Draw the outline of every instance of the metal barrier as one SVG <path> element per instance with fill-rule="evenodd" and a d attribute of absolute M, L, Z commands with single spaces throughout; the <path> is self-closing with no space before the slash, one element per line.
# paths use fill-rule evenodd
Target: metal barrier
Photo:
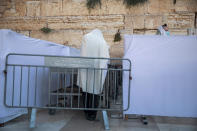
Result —
<path fill-rule="evenodd" d="M 58 56 L 43 55 L 21 54 L 9 54 L 6 58 L 5 81 L 4 103 L 6 107 L 23 108 L 36 108 L 59 109 L 86 110 L 95 110 L 110 111 L 114 110 L 123 111 L 129 109 L 130 87 L 130 82 L 129 80 L 128 93 L 128 102 L 127 107 L 123 109 L 122 86 L 122 73 L 127 72 L 129 78 L 131 74 L 131 64 L 130 60 L 126 59 L 114 58 L 104 58 L 82 57 Z M 122 63 L 124 62 L 128 62 L 128 69 L 114 68 L 115 63 Z M 103 68 L 100 63 L 105 64 L 110 63 L 110 66 Z M 106 111 L 102 113 L 106 115 Z"/>

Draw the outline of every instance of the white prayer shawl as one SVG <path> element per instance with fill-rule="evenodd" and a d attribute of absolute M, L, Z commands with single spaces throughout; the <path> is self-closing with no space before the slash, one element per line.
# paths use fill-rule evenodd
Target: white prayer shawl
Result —
<path fill-rule="evenodd" d="M 84 57 L 96 57 L 109 58 L 109 47 L 107 43 L 104 39 L 103 35 L 101 31 L 97 29 L 94 30 L 84 36 L 82 41 L 81 50 L 81 56 Z M 78 83 L 82 88 L 83 92 L 86 92 L 94 94 L 99 94 L 102 92 L 104 80 L 105 80 L 106 72 L 106 71 L 86 69 L 82 69 L 79 71 L 78 82 L 80 83 Z M 83 66 L 90 68 L 107 68 L 107 60 L 99 59 L 91 59 L 87 61 L 82 63 L 82 67 Z"/>
<path fill-rule="evenodd" d="M 169 32 L 164 30 L 162 26 L 159 26 L 158 30 L 160 34 L 161 35 L 166 36 L 170 35 L 168 34 Z"/>

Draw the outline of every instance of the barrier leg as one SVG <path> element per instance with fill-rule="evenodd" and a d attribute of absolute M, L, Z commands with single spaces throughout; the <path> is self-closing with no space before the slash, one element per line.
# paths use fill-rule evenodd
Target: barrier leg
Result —
<path fill-rule="evenodd" d="M 30 128 L 35 128 L 36 122 L 36 115 L 37 109 L 33 108 L 31 112 L 30 126 Z"/>
<path fill-rule="evenodd" d="M 104 126 L 105 126 L 105 130 L 110 130 L 109 126 L 109 122 L 108 118 L 107 113 L 104 109 L 102 112 L 103 116 Z"/>
<path fill-rule="evenodd" d="M 144 125 L 147 125 L 148 123 L 148 121 L 146 117 L 145 116 L 141 116 L 140 119 Z"/>

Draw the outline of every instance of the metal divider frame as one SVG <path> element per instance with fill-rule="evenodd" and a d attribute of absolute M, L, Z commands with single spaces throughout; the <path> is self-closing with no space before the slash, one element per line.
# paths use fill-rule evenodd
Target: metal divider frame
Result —
<path fill-rule="evenodd" d="M 130 103 L 130 89 L 131 67 L 131 62 L 129 59 L 113 58 L 82 57 L 64 56 L 45 55 L 25 54 L 21 54 L 11 53 L 6 56 L 6 64 L 4 72 L 5 76 L 4 95 L 4 106 L 12 108 L 31 108 L 60 109 L 83 110 L 92 110 L 99 111 L 97 110 L 103 111 L 103 116 L 105 123 L 106 130 L 109 127 L 107 118 L 105 111 L 125 111 L 129 109 Z M 10 64 L 8 61 L 10 56 L 21 56 L 26 58 L 30 57 L 52 58 L 63 62 L 67 61 L 66 65 L 64 64 L 57 65 L 52 65 L 20 64 Z M 118 96 L 117 91 L 120 86 L 122 90 L 122 85 L 118 85 L 118 72 L 127 72 L 128 81 L 128 99 L 127 108 L 123 109 L 123 99 L 122 101 L 121 106 L 118 107 L 113 105 L 111 107 L 111 103 L 114 103 L 116 105 Z M 39 88 L 38 84 L 38 79 L 39 75 L 38 74 L 41 68 L 45 78 L 46 69 L 48 69 L 48 85 L 45 83 L 48 87 L 48 105 L 37 105 L 37 91 Z M 118 62 L 128 62 L 128 68 L 126 69 L 102 68 L 98 66 L 94 67 L 95 66 L 90 66 L 86 63 L 93 63 L 96 61 L 106 61 L 111 64 Z M 86 89 L 85 96 L 83 95 L 84 93 L 80 86 L 80 82 L 78 83 L 74 82 L 74 76 L 77 76 L 77 79 L 81 79 L 80 78 L 79 72 L 86 70 L 84 77 L 86 77 L 85 81 L 86 85 Z M 26 79 L 27 86 L 26 88 L 27 98 L 21 98 L 24 91 L 22 87 L 24 87 L 23 83 L 25 83 L 23 76 L 24 72 L 24 68 L 28 69 L 27 70 L 28 79 Z M 11 105 L 7 103 L 8 83 L 11 78 L 12 82 L 12 96 Z M 18 80 L 19 84 L 20 90 L 19 98 L 20 100 L 18 106 L 14 101 L 16 96 L 15 93 L 15 84 Z M 54 81 L 58 82 L 57 86 L 57 90 L 51 90 L 53 83 L 51 83 L 53 80 L 53 74 L 57 74 L 55 76 L 59 79 Z M 88 93 L 87 88 L 92 83 L 88 80 L 92 78 L 88 76 L 92 74 L 93 72 L 93 92 Z M 30 85 L 34 92 L 34 99 L 31 105 L 29 103 L 29 99 L 30 99 L 29 95 Z M 95 84 L 97 81 L 97 87 L 99 82 L 95 78 L 100 79 L 100 90 L 102 90 L 100 94 L 95 94 Z M 31 69 L 35 69 L 34 73 L 35 73 L 34 77 L 35 81 L 34 88 L 30 83 L 31 79 L 30 78 L 32 72 Z M 57 102 L 55 106 L 51 103 L 52 96 L 56 96 L 56 100 Z M 70 87 L 65 87 L 65 84 L 68 79 L 70 79 Z M 20 67 L 20 75 L 17 75 L 16 67 Z M 63 100 L 63 107 L 59 105 L 60 99 Z M 85 66 L 78 63 L 79 61 L 86 62 Z M 8 77 L 8 72 L 10 73 L 10 70 L 13 75 L 12 74 L 12 78 Z M 26 105 L 22 104 L 22 100 L 26 99 Z M 87 94 L 89 99 L 94 98 L 88 104 Z M 91 107 L 85 107 L 89 104 L 92 102 Z M 102 77 L 105 77 L 104 83 L 102 83 Z M 110 78 L 110 72 L 112 72 L 112 78 Z M 20 79 L 18 79 L 14 76 L 20 76 Z M 12 66 L 12 70 L 7 69 Z M 70 98 L 70 106 L 67 106 L 69 102 Z M 82 96 L 85 97 L 82 102 Z M 94 104 L 99 102 L 99 105 Z M 104 72 L 107 74 L 104 76 Z M 110 92 L 114 92 L 111 95 Z M 122 100 L 123 96 L 120 96 Z M 76 93 L 73 91 L 77 90 Z M 71 76 L 70 78 L 69 73 Z M 74 98 L 77 97 L 77 99 Z M 83 102 L 83 104 L 80 103 Z"/>

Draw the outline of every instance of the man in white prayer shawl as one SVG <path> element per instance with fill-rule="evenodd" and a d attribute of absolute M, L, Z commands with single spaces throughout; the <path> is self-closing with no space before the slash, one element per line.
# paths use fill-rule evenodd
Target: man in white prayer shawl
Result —
<path fill-rule="evenodd" d="M 103 85 L 105 80 L 106 75 L 106 71 L 104 70 L 100 71 L 102 70 L 84 69 L 80 69 L 78 79 L 78 83 L 81 88 L 82 86 L 84 104 L 85 108 L 97 108 L 99 103 L 98 98 L 98 94 L 101 94 L 103 89 Z M 84 57 L 88 57 L 105 58 L 109 58 L 109 47 L 107 43 L 104 39 L 103 35 L 101 31 L 97 29 L 95 29 L 83 37 L 81 48 L 81 56 Z M 84 66 L 88 68 L 107 68 L 107 66 L 108 60 L 98 59 L 90 59 L 82 63 L 83 65 L 81 66 Z M 95 120 L 97 112 L 98 111 L 94 111 L 86 110 L 85 113 L 87 119 L 90 120 Z"/>
<path fill-rule="evenodd" d="M 158 27 L 157 34 L 158 35 L 169 36 L 170 34 L 169 30 L 168 32 L 168 28 L 167 24 L 165 24 L 163 25 Z"/>

